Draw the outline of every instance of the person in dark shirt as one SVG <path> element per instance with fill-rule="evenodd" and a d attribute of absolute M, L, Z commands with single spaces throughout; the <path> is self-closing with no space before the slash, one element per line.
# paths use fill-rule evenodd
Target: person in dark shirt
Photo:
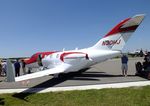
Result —
<path fill-rule="evenodd" d="M 145 56 L 144 60 L 143 65 L 144 70 L 146 70 L 150 71 L 150 53 L 148 52 Z"/>
<path fill-rule="evenodd" d="M 122 57 L 121 56 L 122 68 L 122 72 L 123 76 L 127 77 L 125 76 L 127 76 L 128 64 L 128 58 L 124 53 Z"/>
<path fill-rule="evenodd" d="M 26 73 L 26 66 L 25 68 L 26 64 L 24 60 L 23 60 L 21 61 L 22 65 L 23 74 L 25 75 Z"/>
<path fill-rule="evenodd" d="M 20 64 L 18 60 L 14 63 L 15 73 L 16 78 L 18 76 L 20 76 Z"/>

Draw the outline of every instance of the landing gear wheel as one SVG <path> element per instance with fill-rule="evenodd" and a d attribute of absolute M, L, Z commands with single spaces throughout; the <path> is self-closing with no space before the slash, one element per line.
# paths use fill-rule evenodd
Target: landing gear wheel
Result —
<path fill-rule="evenodd" d="M 150 79 L 150 73 L 149 71 L 147 78 L 149 81 Z"/>
<path fill-rule="evenodd" d="M 58 74 L 54 74 L 54 78 L 59 78 L 61 76 Z"/>

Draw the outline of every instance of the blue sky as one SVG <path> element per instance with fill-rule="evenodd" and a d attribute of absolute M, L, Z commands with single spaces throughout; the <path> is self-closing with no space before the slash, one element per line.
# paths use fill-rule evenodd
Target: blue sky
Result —
<path fill-rule="evenodd" d="M 0 57 L 9 57 L 30 56 L 36 52 L 41 51 L 62 50 L 64 47 L 66 51 L 67 50 L 73 49 L 77 47 L 80 48 L 88 47 L 93 45 L 101 38 L 112 28 L 119 22 L 127 17 L 131 17 L 136 14 L 146 14 L 146 18 L 128 42 L 124 49 L 124 51 L 140 49 L 141 48 L 150 50 L 150 5 L 150 0 L 0 0 L 0 35 L 1 39 L 0 44 Z"/>

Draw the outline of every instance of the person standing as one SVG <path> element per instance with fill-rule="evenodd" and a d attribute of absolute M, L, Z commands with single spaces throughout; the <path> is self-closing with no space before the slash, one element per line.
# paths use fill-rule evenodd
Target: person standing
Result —
<path fill-rule="evenodd" d="M 7 72 L 6 74 L 7 70 L 7 64 L 5 60 L 2 64 L 2 70 L 3 76 L 6 76 Z"/>
<path fill-rule="evenodd" d="M 26 74 L 26 70 L 25 66 L 26 64 L 24 60 L 21 61 L 22 65 L 23 74 L 25 75 Z"/>
<path fill-rule="evenodd" d="M 0 76 L 2 76 L 2 63 L 0 59 Z"/>
<path fill-rule="evenodd" d="M 122 68 L 122 75 L 126 77 L 127 77 L 128 65 L 128 58 L 124 53 L 122 57 L 121 56 Z"/>
<path fill-rule="evenodd" d="M 15 72 L 15 76 L 17 76 L 15 77 L 20 76 L 20 64 L 18 60 L 17 58 L 17 60 L 14 64 Z"/>

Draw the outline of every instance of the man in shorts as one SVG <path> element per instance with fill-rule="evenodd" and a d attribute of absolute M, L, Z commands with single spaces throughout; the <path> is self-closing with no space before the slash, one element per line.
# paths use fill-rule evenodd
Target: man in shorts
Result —
<path fill-rule="evenodd" d="M 128 58 L 124 53 L 122 57 L 121 56 L 122 68 L 122 75 L 126 77 L 127 77 L 128 64 Z"/>

